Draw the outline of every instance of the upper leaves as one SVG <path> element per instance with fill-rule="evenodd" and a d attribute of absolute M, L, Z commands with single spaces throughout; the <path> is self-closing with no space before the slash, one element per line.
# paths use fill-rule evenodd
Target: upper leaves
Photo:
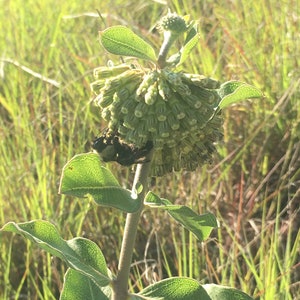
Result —
<path fill-rule="evenodd" d="M 113 54 L 140 58 L 154 62 L 157 62 L 155 52 L 151 45 L 146 42 L 127 27 L 123 26 L 115 26 L 107 28 L 106 30 L 100 32 L 100 42 L 107 51 Z M 251 98 L 261 98 L 263 95 L 261 91 L 255 87 L 246 83 L 237 81 L 228 81 L 221 85 L 220 89 L 218 89 L 218 93 L 222 99 L 218 108 L 221 109 L 225 108 L 232 104 Z M 199 40 L 197 24 L 190 23 L 194 26 L 189 26 L 186 32 L 186 38 L 184 44 L 178 53 L 171 56 L 167 61 L 168 66 L 178 67 L 184 63 Z"/>
<path fill-rule="evenodd" d="M 118 55 L 135 57 L 147 60 L 156 61 L 156 57 L 155 52 L 151 45 L 146 42 L 132 31 L 128 28 L 124 26 L 114 26 L 110 27 L 103 31 L 100 31 L 100 41 L 103 47 L 110 53 Z"/>

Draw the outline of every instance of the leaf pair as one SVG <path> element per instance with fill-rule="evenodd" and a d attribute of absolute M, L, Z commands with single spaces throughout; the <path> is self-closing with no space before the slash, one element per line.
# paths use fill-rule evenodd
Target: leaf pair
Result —
<path fill-rule="evenodd" d="M 103 47 L 109 52 L 116 55 L 134 57 L 146 60 L 149 60 L 156 64 L 157 58 L 154 50 L 152 46 L 146 42 L 132 31 L 128 28 L 124 26 L 114 26 L 100 32 L 100 41 Z M 169 59 L 168 63 L 174 65 L 178 66 L 184 62 L 188 57 L 193 48 L 195 47 L 199 39 L 199 36 L 197 32 L 196 26 L 195 26 L 189 30 L 189 31 L 184 44 L 180 51 Z"/>
<path fill-rule="evenodd" d="M 13 222 L 6 224 L 1 230 L 20 234 L 37 244 L 41 248 L 65 261 L 69 267 L 65 275 L 64 284 L 63 289 L 61 293 L 60 300 L 81 300 L 90 299 L 107 300 L 111 299 L 111 285 L 112 279 L 108 272 L 106 263 L 102 252 L 94 242 L 83 238 L 76 238 L 66 241 L 61 237 L 54 225 L 46 221 L 38 220 L 18 224 Z M 147 287 L 137 294 L 132 294 L 129 299 L 136 300 L 140 299 L 158 300 L 156 299 L 190 300 L 196 299 L 207 300 L 251 300 L 251 298 L 242 292 L 231 288 L 210 284 L 206 285 L 202 285 L 197 281 L 191 278 L 173 277 L 161 281 Z M 156 196 L 152 195 L 147 198 L 149 199 Z"/>
<path fill-rule="evenodd" d="M 98 155 L 94 153 L 78 154 L 65 165 L 63 171 L 60 186 L 60 193 L 67 194 L 78 197 L 83 197 L 90 194 L 98 205 L 107 206 L 117 208 L 125 212 L 131 213 L 137 211 L 142 205 L 142 200 L 133 198 L 130 191 L 122 188 L 110 171 L 102 166 Z M 208 238 L 213 228 L 217 226 L 217 221 L 213 214 L 208 213 L 203 215 L 199 215 L 186 206 L 180 205 L 173 205 L 168 199 L 162 199 L 150 191 L 145 198 L 145 204 L 151 208 L 157 208 L 166 210 L 170 216 L 191 232 L 195 234 L 199 241 L 203 241 Z"/>

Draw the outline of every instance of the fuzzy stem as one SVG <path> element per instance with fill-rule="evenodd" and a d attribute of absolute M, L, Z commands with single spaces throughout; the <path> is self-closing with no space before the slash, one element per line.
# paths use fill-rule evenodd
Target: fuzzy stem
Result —
<path fill-rule="evenodd" d="M 118 274 L 116 278 L 113 282 L 113 291 L 112 300 L 124 300 L 128 299 L 128 284 L 130 269 L 136 236 L 138 225 L 143 208 L 143 203 L 140 209 L 134 213 L 127 214 L 122 243 L 120 256 L 118 268 L 119 269 Z M 137 185 L 141 184 L 143 188 L 142 192 L 138 196 L 139 200 L 143 200 L 146 194 L 147 190 L 147 181 L 150 170 L 151 163 L 150 162 L 153 154 L 151 150 L 151 152 L 147 158 L 149 162 L 142 164 L 138 164 L 137 166 L 134 180 L 132 190 L 133 193 L 136 193 Z"/>
<path fill-rule="evenodd" d="M 164 40 L 159 53 L 157 62 L 159 67 L 162 69 L 165 67 L 166 63 L 166 58 L 170 48 L 174 42 L 178 37 L 178 34 L 175 34 L 169 31 L 165 31 L 164 34 Z"/>

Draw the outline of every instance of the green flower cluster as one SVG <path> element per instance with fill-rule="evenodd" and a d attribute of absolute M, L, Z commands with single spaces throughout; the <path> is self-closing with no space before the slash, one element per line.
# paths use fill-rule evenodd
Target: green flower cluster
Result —
<path fill-rule="evenodd" d="M 148 141 L 152 141 L 155 153 L 152 164 L 153 174 L 162 175 L 173 170 L 178 170 L 182 169 L 193 170 L 198 166 L 211 160 L 212 154 L 215 150 L 214 143 L 222 138 L 222 118 L 216 110 L 221 99 L 217 92 L 220 85 L 218 81 L 197 74 L 175 73 L 166 68 L 161 70 L 147 70 L 122 66 L 116 68 L 96 69 L 96 74 L 100 79 L 92 84 L 92 88 L 97 95 L 95 99 L 96 104 L 101 107 L 103 118 L 107 121 L 110 132 L 117 133 L 123 142 L 142 148 Z M 108 78 L 113 73 L 117 75 Z"/>

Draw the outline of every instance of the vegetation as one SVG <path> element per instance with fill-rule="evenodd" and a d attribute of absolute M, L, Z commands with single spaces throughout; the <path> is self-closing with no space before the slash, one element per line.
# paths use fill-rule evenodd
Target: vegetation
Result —
<path fill-rule="evenodd" d="M 204 282 L 213 282 L 239 288 L 258 299 L 295 299 L 300 296 L 299 277 L 299 196 L 300 168 L 299 155 L 300 147 L 299 84 L 299 13 L 295 2 L 281 3 L 280 11 L 275 2 L 265 1 L 255 4 L 244 1 L 236 3 L 182 1 L 170 1 L 167 6 L 181 14 L 190 14 L 193 19 L 200 18 L 201 41 L 185 66 L 190 72 L 201 73 L 222 80 L 237 79 L 254 84 L 264 91 L 265 99 L 237 105 L 226 111 L 224 143 L 219 144 L 215 163 L 192 173 L 177 173 L 167 176 L 157 186 L 153 178 L 153 189 L 176 203 L 188 205 L 200 213 L 209 210 L 215 213 L 220 221 L 220 227 L 205 244 L 199 244 L 194 237 L 172 223 L 162 224 L 163 216 L 147 212 L 143 215 L 143 223 L 139 231 L 131 290 L 139 289 L 153 280 L 172 275 L 191 276 Z M 1 133 L 1 225 L 12 220 L 18 222 L 34 219 L 47 219 L 58 227 L 66 239 L 76 236 L 85 236 L 99 243 L 113 270 L 120 244 L 119 233 L 125 221 L 118 211 L 96 208 L 92 202 L 57 195 L 58 181 L 62 167 L 68 158 L 77 153 L 90 150 L 89 142 L 100 132 L 101 122 L 97 110 L 89 102 L 91 95 L 89 85 L 93 80 L 91 70 L 100 65 L 104 65 L 111 56 L 104 55 L 95 38 L 99 29 L 122 23 L 148 35 L 149 40 L 155 45 L 159 44 L 159 37 L 152 28 L 167 8 L 166 4 L 150 1 L 97 3 L 93 1 L 66 3 L 15 1 L 8 4 L 0 10 L 2 22 L 2 44 L 0 100 Z M 0 275 L 1 298 L 57 299 L 66 266 L 18 237 L 1 233 Z M 133 177 L 131 170 L 108 164 L 112 171 L 127 182 Z M 106 25 L 97 17 L 96 8 L 103 14 Z"/>

